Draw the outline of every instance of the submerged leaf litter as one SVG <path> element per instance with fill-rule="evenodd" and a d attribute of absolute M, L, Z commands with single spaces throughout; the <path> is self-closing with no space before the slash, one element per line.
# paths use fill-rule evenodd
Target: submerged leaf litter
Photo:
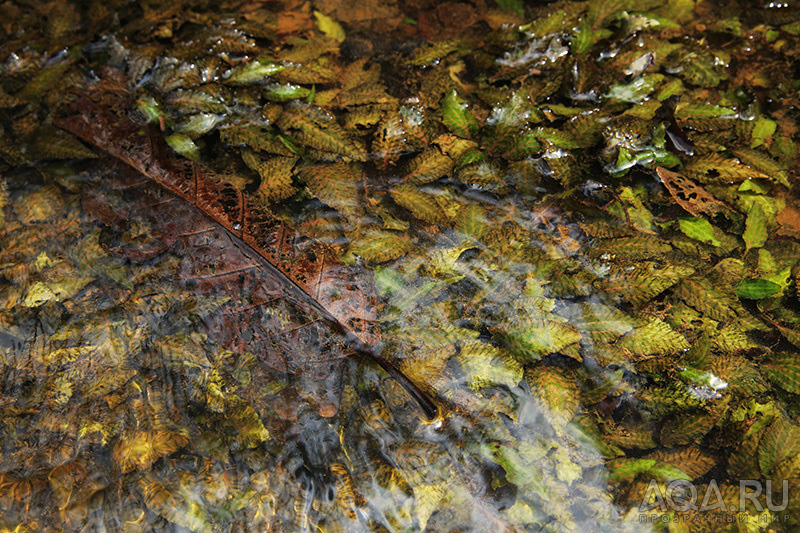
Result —
<path fill-rule="evenodd" d="M 782 3 L 607 0 L 526 5 L 521 1 L 427 3 L 423 1 L 345 2 L 78 2 L 55 0 L 48 3 L 4 2 L 0 12 L 0 531 L 454 531 L 795 531 L 800 515 L 800 283 L 800 204 L 797 193 L 800 26 L 797 7 Z M 222 231 L 191 239 L 189 214 L 157 215 L 119 182 L 146 179 L 54 126 L 74 101 L 99 90 L 130 96 L 135 104 L 116 111 L 159 133 L 177 155 L 212 168 L 228 186 L 277 214 L 305 237 L 328 244 L 342 261 L 369 267 L 379 293 L 380 352 L 439 401 L 443 417 L 429 422 L 401 387 L 373 365 L 347 356 L 347 344 L 324 330 L 302 305 L 261 287 L 270 281 L 244 276 L 227 285 L 213 281 L 239 254 Z M 773 487 L 740 504 L 742 480 Z M 696 505 L 682 506 L 689 486 Z"/>

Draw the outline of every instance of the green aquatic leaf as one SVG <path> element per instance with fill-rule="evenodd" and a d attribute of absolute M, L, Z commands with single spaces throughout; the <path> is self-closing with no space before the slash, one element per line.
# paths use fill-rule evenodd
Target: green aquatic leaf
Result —
<path fill-rule="evenodd" d="M 732 151 L 743 163 L 752 167 L 768 177 L 771 180 L 787 187 L 790 187 L 786 172 L 780 164 L 767 155 L 760 151 L 744 148 L 739 148 Z"/>
<path fill-rule="evenodd" d="M 34 134 L 34 140 L 32 148 L 32 152 L 42 159 L 71 159 L 75 158 L 94 159 L 99 156 L 80 141 L 71 135 L 50 126 L 39 128 Z"/>
<path fill-rule="evenodd" d="M 735 289 L 736 296 L 746 299 L 752 299 L 757 300 L 766 298 L 774 295 L 778 293 L 782 290 L 781 286 L 775 282 L 763 279 L 752 279 L 750 280 L 744 280 L 737 285 Z"/>
<path fill-rule="evenodd" d="M 211 113 L 199 113 L 192 116 L 187 120 L 176 125 L 175 131 L 186 135 L 193 139 L 200 137 L 213 130 L 216 126 L 224 117 Z"/>
<path fill-rule="evenodd" d="M 468 107 L 468 104 L 461 99 L 456 91 L 452 89 L 443 99 L 441 103 L 442 115 L 442 120 L 446 127 L 454 134 L 464 138 L 471 138 L 478 132 L 478 124 Z"/>
<path fill-rule="evenodd" d="M 692 480 L 700 478 L 710 471 L 719 461 L 712 451 L 702 449 L 696 446 L 689 446 L 687 447 L 657 450 L 646 455 L 646 459 L 654 459 L 660 462 L 664 462 L 677 468 Z"/>
<path fill-rule="evenodd" d="M 660 441 L 662 445 L 672 447 L 690 444 L 697 441 L 709 432 L 715 425 L 719 417 L 712 414 L 708 414 L 701 412 L 683 412 L 680 417 L 673 417 L 668 419 L 662 427 L 660 433 Z M 675 465 L 680 468 L 682 465 Z"/>
<path fill-rule="evenodd" d="M 765 430 L 759 442 L 758 457 L 761 473 L 766 476 L 777 466 L 800 453 L 800 427 L 791 423 L 782 417 L 777 417 Z"/>
<path fill-rule="evenodd" d="M 777 127 L 777 123 L 773 120 L 766 117 L 759 117 L 756 121 L 751 135 L 753 140 L 750 144 L 750 148 L 755 148 L 770 140 L 776 131 Z"/>
<path fill-rule="evenodd" d="M 285 130 L 300 130 L 292 136 L 301 143 L 315 149 L 345 156 L 350 160 L 362 160 L 367 153 L 361 143 L 351 138 L 333 118 L 324 113 L 318 113 L 312 107 L 302 107 L 298 106 L 283 111 L 276 121 L 277 126 Z"/>
<path fill-rule="evenodd" d="M 699 217 L 688 217 L 684 216 L 679 218 L 679 226 L 681 231 L 686 235 L 691 238 L 713 246 L 719 247 L 721 244 L 714 233 L 714 228 L 706 219 Z"/>
<path fill-rule="evenodd" d="M 645 473 L 649 472 L 659 463 L 654 459 L 632 459 L 624 458 L 611 461 L 608 466 L 610 479 L 614 481 L 631 481 L 639 475 Z"/>
<path fill-rule="evenodd" d="M 542 145 L 535 132 L 531 132 L 529 131 L 517 136 L 510 144 L 507 150 L 502 154 L 506 159 L 516 160 L 525 158 L 541 151 Z"/>
<path fill-rule="evenodd" d="M 179 154 L 193 161 L 200 161 L 201 159 L 200 149 L 189 136 L 181 133 L 175 133 L 166 137 L 165 140 L 169 146 Z"/>
<path fill-rule="evenodd" d="M 652 262 L 641 262 L 632 269 L 626 268 L 612 271 L 607 278 L 596 283 L 596 287 L 613 298 L 617 298 L 635 305 L 640 305 L 657 296 L 683 279 L 693 275 L 696 270 L 689 266 L 673 265 L 659 268 L 657 264 Z"/>
<path fill-rule="evenodd" d="M 224 83 L 231 85 L 245 85 L 265 83 L 269 78 L 284 70 L 286 67 L 278 64 L 268 59 L 255 59 L 232 69 L 223 76 Z"/>
<path fill-rule="evenodd" d="M 37 281 L 26 291 L 26 295 L 22 303 L 25 307 L 38 307 L 49 301 L 53 301 L 60 302 L 73 297 L 95 279 L 91 277 L 73 277 L 57 281 L 51 282 L 45 282 Z"/>
<path fill-rule="evenodd" d="M 558 352 L 580 341 L 582 335 L 576 329 L 563 323 L 549 320 L 542 320 L 538 324 L 534 323 L 524 327 L 505 327 L 497 331 L 498 340 L 506 344 L 511 352 L 525 362 L 535 361 L 547 355 Z"/>
<path fill-rule="evenodd" d="M 745 230 L 742 236 L 746 246 L 746 250 L 753 248 L 759 248 L 765 244 L 768 238 L 767 217 L 761 202 L 754 201 L 751 205 L 747 215 Z"/>
<path fill-rule="evenodd" d="M 273 84 L 270 84 L 265 87 L 263 93 L 265 98 L 272 101 L 284 102 L 296 99 L 307 98 L 311 94 L 311 90 L 301 86 L 290 84 L 282 84 L 277 83 Z"/>
<path fill-rule="evenodd" d="M 526 381 L 535 393 L 536 397 L 541 399 L 550 410 L 550 423 L 557 428 L 563 428 L 571 421 L 580 408 L 580 387 L 578 382 L 570 372 L 564 369 L 543 365 L 538 365 L 533 369 L 526 371 L 525 376 Z"/>
<path fill-rule="evenodd" d="M 696 104 L 691 103 L 687 104 L 678 104 L 675 109 L 675 118 L 681 120 L 697 119 L 698 120 L 722 117 L 737 117 L 737 111 L 733 108 L 716 105 L 706 104 Z"/>

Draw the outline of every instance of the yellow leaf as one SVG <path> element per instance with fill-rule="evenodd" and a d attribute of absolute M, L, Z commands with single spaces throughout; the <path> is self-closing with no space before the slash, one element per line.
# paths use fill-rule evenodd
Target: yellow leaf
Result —
<path fill-rule="evenodd" d="M 331 18 L 318 11 L 314 11 L 314 15 L 317 20 L 317 27 L 327 36 L 340 42 L 345 39 L 345 32 L 341 25 Z"/>

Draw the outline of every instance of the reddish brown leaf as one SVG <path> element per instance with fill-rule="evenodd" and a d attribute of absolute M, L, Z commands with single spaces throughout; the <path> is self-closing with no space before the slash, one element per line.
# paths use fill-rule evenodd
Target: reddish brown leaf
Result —
<path fill-rule="evenodd" d="M 210 169 L 172 154 L 156 126 L 136 123 L 125 111 L 133 107 L 131 95 L 105 91 L 97 85 L 88 95 L 74 103 L 71 116 L 53 121 L 57 125 L 123 161 L 201 212 L 207 217 L 223 227 L 234 240 L 234 244 L 217 247 L 216 253 L 245 245 L 254 252 L 253 257 L 241 261 L 256 263 L 229 266 L 232 274 L 258 267 L 280 281 L 291 300 L 301 300 L 320 317 L 319 321 L 327 329 L 343 336 L 349 348 L 358 355 L 373 359 L 404 387 L 420 404 L 428 416 L 435 416 L 437 409 L 429 397 L 390 363 L 372 350 L 369 345 L 376 340 L 375 321 L 375 294 L 371 272 L 362 267 L 345 265 L 337 261 L 332 251 L 322 243 L 304 239 L 260 203 L 251 201 L 239 190 L 224 182 Z M 165 208 L 163 200 L 158 211 L 171 214 L 173 207 Z M 183 234 L 198 233 L 192 228 L 184 228 Z"/>

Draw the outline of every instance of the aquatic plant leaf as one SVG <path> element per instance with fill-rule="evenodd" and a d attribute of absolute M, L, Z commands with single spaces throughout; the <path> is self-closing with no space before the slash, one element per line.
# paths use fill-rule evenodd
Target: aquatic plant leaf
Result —
<path fill-rule="evenodd" d="M 409 235 L 395 232 L 376 230 L 368 230 L 350 245 L 349 252 L 364 259 L 369 263 L 380 263 L 396 259 L 402 256 L 412 248 L 413 244 Z"/>
<path fill-rule="evenodd" d="M 787 187 L 791 187 L 786 173 L 780 164 L 762 152 L 756 150 L 744 148 L 739 148 L 732 151 L 743 163 L 759 171 L 773 181 Z"/>
<path fill-rule="evenodd" d="M 414 216 L 426 222 L 436 224 L 443 224 L 448 221 L 448 217 L 441 205 L 437 202 L 435 197 L 412 186 L 401 185 L 391 189 L 390 194 L 392 198 L 397 204 L 411 212 Z"/>
<path fill-rule="evenodd" d="M 525 15 L 525 3 L 521 0 L 496 0 L 497 7 L 502 10 L 511 12 L 521 17 Z"/>
<path fill-rule="evenodd" d="M 587 302 L 574 310 L 571 314 L 570 324 L 583 333 L 588 333 L 591 340 L 597 343 L 604 342 L 610 342 L 634 329 L 633 319 L 618 309 L 596 302 Z"/>
<path fill-rule="evenodd" d="M 306 98 L 311 94 L 311 90 L 301 86 L 290 84 L 282 84 L 276 83 L 265 86 L 263 93 L 268 100 L 279 102 L 284 102 L 296 99 Z"/>
<path fill-rule="evenodd" d="M 299 158 L 295 157 L 275 156 L 263 161 L 255 151 L 248 148 L 242 148 L 241 155 L 243 162 L 251 169 L 257 172 L 262 180 L 257 190 L 257 194 L 268 202 L 274 202 L 291 197 L 296 191 L 292 184 L 292 170 Z"/>
<path fill-rule="evenodd" d="M 297 155 L 290 149 L 278 138 L 272 132 L 268 131 L 257 125 L 243 123 L 245 124 L 228 124 L 219 129 L 220 138 L 223 142 L 238 147 L 243 145 L 259 151 L 264 151 L 278 155 L 289 156 Z"/>
<path fill-rule="evenodd" d="M 301 143 L 316 149 L 342 155 L 353 160 L 359 160 L 365 157 L 366 151 L 358 142 L 351 140 L 346 132 L 332 119 L 323 121 L 317 120 L 311 117 L 312 110 L 307 110 L 297 107 L 290 109 L 285 109 L 276 122 L 277 126 L 283 129 L 300 130 L 295 136 Z"/>
<path fill-rule="evenodd" d="M 243 64 L 225 73 L 223 76 L 224 83 L 232 85 L 244 85 L 264 83 L 270 76 L 273 76 L 285 69 L 285 66 L 277 64 L 270 60 L 264 59 L 257 59 Z"/>
<path fill-rule="evenodd" d="M 551 422 L 555 427 L 563 428 L 575 415 L 578 411 L 580 406 L 580 393 L 578 381 L 567 371 L 563 369 L 544 365 L 539 365 L 525 372 L 525 379 L 537 397 L 541 399 L 551 410 L 554 418 Z"/>
<path fill-rule="evenodd" d="M 645 456 L 648 459 L 666 462 L 678 468 L 687 475 L 689 479 L 694 480 L 700 478 L 712 469 L 719 461 L 717 457 L 711 452 L 700 448 L 696 446 L 689 446 L 689 447 L 655 451 Z"/>
<path fill-rule="evenodd" d="M 665 446 L 671 447 L 690 444 L 698 440 L 710 431 L 717 421 L 719 417 L 712 414 L 693 412 L 682 413 L 680 417 L 669 418 L 665 423 L 660 432 L 660 441 Z"/>
<path fill-rule="evenodd" d="M 94 278 L 81 276 L 45 282 L 37 281 L 27 291 L 24 299 L 21 304 L 27 307 L 38 307 L 49 301 L 61 302 L 74 296 L 86 286 L 94 280 Z"/>
<path fill-rule="evenodd" d="M 762 474 L 768 476 L 773 469 L 788 459 L 800 453 L 800 427 L 778 416 L 767 428 L 761 437 L 758 447 L 758 462 Z"/>
<path fill-rule="evenodd" d="M 195 111 L 219 114 L 223 114 L 229 112 L 228 106 L 221 96 L 210 93 L 200 89 L 194 90 L 186 90 L 180 89 L 170 93 L 167 98 L 167 102 L 186 112 Z"/>
<path fill-rule="evenodd" d="M 745 230 L 742 236 L 746 246 L 746 252 L 753 248 L 759 248 L 764 245 L 767 240 L 768 234 L 767 224 L 768 220 L 762 202 L 754 201 L 751 205 L 747 215 L 745 226 Z"/>
<path fill-rule="evenodd" d="M 337 78 L 337 72 L 333 69 L 321 64 L 308 64 L 290 63 L 280 72 L 275 75 L 275 79 L 281 83 L 290 84 L 302 84 L 306 85 L 319 84 L 330 84 L 335 82 Z"/>
<path fill-rule="evenodd" d="M 337 163 L 325 165 L 318 165 L 301 168 L 297 174 L 300 180 L 304 181 L 317 198 L 338 211 L 348 220 L 353 221 L 358 209 L 358 199 L 357 182 L 362 176 L 361 168 L 358 164 Z"/>
<path fill-rule="evenodd" d="M 66 134 L 65 133 L 50 126 L 46 127 L 40 128 L 35 132 L 33 148 L 35 154 L 41 158 L 48 159 L 96 158 L 97 154 L 73 137 Z"/>
<path fill-rule="evenodd" d="M 174 486 L 165 483 L 154 474 L 148 473 L 138 480 L 138 485 L 142 491 L 144 498 L 144 502 L 150 510 L 160 515 L 169 522 L 192 531 L 204 533 L 213 531 L 213 525 L 205 515 L 204 509 L 201 504 L 188 494 Z"/>
<path fill-rule="evenodd" d="M 609 475 L 610 479 L 616 481 L 631 481 L 641 474 L 646 473 L 651 473 L 658 463 L 656 459 L 633 459 L 624 458 L 612 460 L 608 463 Z"/>
<path fill-rule="evenodd" d="M 720 241 L 715 236 L 713 227 L 706 219 L 699 217 L 681 217 L 678 219 L 680 229 L 684 234 L 691 238 L 710 245 L 719 247 L 721 245 Z"/>
<path fill-rule="evenodd" d="M 604 254 L 610 258 L 643 259 L 647 259 L 657 257 L 667 253 L 673 250 L 672 245 L 667 242 L 654 236 L 645 234 L 641 234 L 634 236 L 609 239 L 603 242 L 603 247 L 592 251 Z"/>
<path fill-rule="evenodd" d="M 201 157 L 199 149 L 192 139 L 187 135 L 176 133 L 165 137 L 165 140 L 168 145 L 179 154 L 193 161 L 200 161 Z"/>
<path fill-rule="evenodd" d="M 614 432 L 604 436 L 613 445 L 628 449 L 645 450 L 651 449 L 657 447 L 654 435 L 649 428 L 627 428 L 617 427 Z"/>
<path fill-rule="evenodd" d="M 481 206 L 473 205 L 468 205 L 459 210 L 458 214 L 455 221 L 455 230 L 468 236 L 476 238 L 481 238 L 490 228 L 490 222 L 485 211 Z"/>
<path fill-rule="evenodd" d="M 187 431 L 176 433 L 168 431 L 135 431 L 137 432 L 124 433 L 114 445 L 113 458 L 118 468 L 124 473 L 130 472 L 134 470 L 143 470 L 149 468 L 154 462 L 163 457 L 170 455 L 188 444 L 189 440 Z"/>
<path fill-rule="evenodd" d="M 472 138 L 478 131 L 478 124 L 465 102 L 461 99 L 456 91 L 452 89 L 444 98 L 441 103 L 442 115 L 442 120 L 446 127 L 454 134 L 464 138 Z"/>
<path fill-rule="evenodd" d="M 462 346 L 457 358 L 467 377 L 467 384 L 473 390 L 479 390 L 494 386 L 504 386 L 510 388 L 516 387 L 523 378 L 523 368 L 516 360 L 496 347 L 481 341 L 468 341 Z"/>
<path fill-rule="evenodd" d="M 784 352 L 772 356 L 769 360 L 764 363 L 769 380 L 781 388 L 793 394 L 800 394 L 800 355 Z"/>
<path fill-rule="evenodd" d="M 638 357 L 674 353 L 679 353 L 690 347 L 684 336 L 672 329 L 668 324 L 657 318 L 651 318 L 647 324 L 639 327 L 622 337 L 617 341 L 616 345 L 631 352 Z"/>
<path fill-rule="evenodd" d="M 685 167 L 687 173 L 691 176 L 705 183 L 725 183 L 736 182 L 751 178 L 768 178 L 768 176 L 742 163 L 735 159 L 727 159 L 719 154 L 714 153 L 707 154 L 702 157 L 694 158 Z"/>
<path fill-rule="evenodd" d="M 404 124 L 402 117 L 399 113 L 389 112 L 381 121 L 376 128 L 371 147 L 371 151 L 379 160 L 381 169 L 385 171 L 391 165 L 397 160 L 406 147 L 406 142 Z"/>
<path fill-rule="evenodd" d="M 501 155 L 508 159 L 515 160 L 522 159 L 536 153 L 540 152 L 542 148 L 542 145 L 536 133 L 534 132 L 526 132 L 521 135 L 514 138 L 508 149 Z"/>
<path fill-rule="evenodd" d="M 421 184 L 428 183 L 447 175 L 454 168 L 455 164 L 451 158 L 444 154 L 436 147 L 431 147 L 421 153 L 414 158 L 405 169 L 405 173 L 403 180 L 413 184 Z"/>
<path fill-rule="evenodd" d="M 568 325 L 559 322 L 548 320 L 542 320 L 523 327 L 505 327 L 495 333 L 499 341 L 508 346 L 508 350 L 524 362 L 536 361 L 547 355 L 561 351 L 570 345 L 578 343 L 581 337 L 580 332 Z"/>
<path fill-rule="evenodd" d="M 775 295 L 781 291 L 783 287 L 777 283 L 764 279 L 751 279 L 749 280 L 744 280 L 737 285 L 734 290 L 737 296 L 741 298 L 756 300 L 763 299 Z"/>

